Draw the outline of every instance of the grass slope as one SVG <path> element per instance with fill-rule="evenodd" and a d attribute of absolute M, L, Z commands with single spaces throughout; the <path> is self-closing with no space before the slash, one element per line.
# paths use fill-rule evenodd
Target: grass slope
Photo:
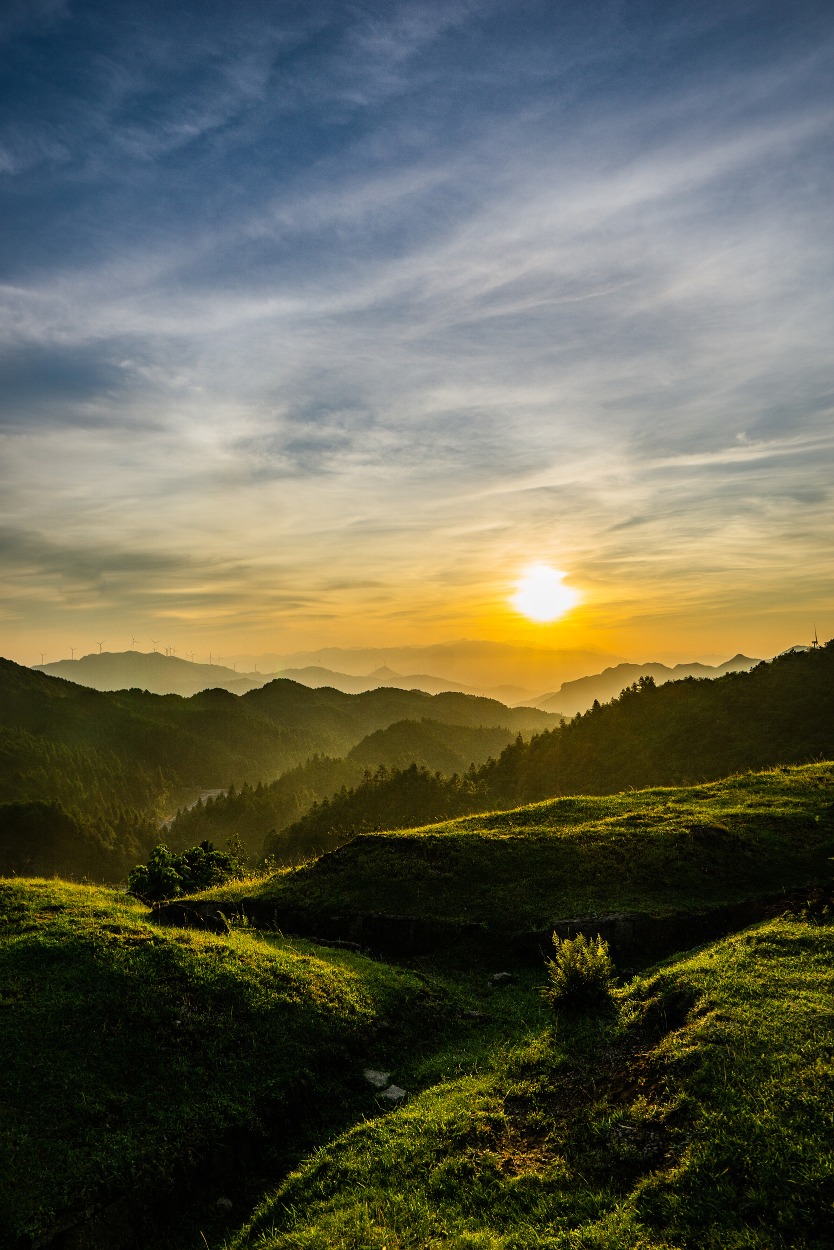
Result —
<path fill-rule="evenodd" d="M 447 1001 L 418 977 L 353 955 L 239 933 L 224 937 L 156 929 L 139 903 L 107 890 L 37 880 L 0 882 L 0 1025 L 4 1039 L 0 1081 L 3 1129 L 0 1145 L 0 1245 L 43 1245 L 53 1234 L 98 1211 L 78 1245 L 115 1247 L 121 1244 L 119 1223 L 142 1226 L 151 1245 L 166 1246 L 182 1215 L 191 1218 L 206 1193 L 210 1201 L 241 1188 L 241 1162 L 249 1167 L 244 1189 L 255 1195 L 328 1124 L 339 1124 L 362 1090 L 361 1068 L 431 1039 L 447 1018 Z"/>
<path fill-rule="evenodd" d="M 596 798 L 567 798 L 399 833 L 365 834 L 309 865 L 250 883 L 217 888 L 208 895 L 235 900 L 254 898 L 315 917 L 385 914 L 476 923 L 506 933 L 543 928 L 557 919 L 606 912 L 645 912 L 657 914 L 721 904 L 828 880 L 834 845 L 834 764 L 817 764 L 744 775 L 696 787 L 655 789 Z"/>
<path fill-rule="evenodd" d="M 653 975 L 635 980 L 619 993 L 612 1016 L 564 1019 L 507 1055 L 495 1054 L 491 1068 L 440 1083 L 386 1119 L 357 1126 L 314 1155 L 279 1188 L 232 1243 L 234 1250 L 568 1250 L 830 1250 L 834 1193 L 834 928 L 786 917 L 669 962 Z"/>

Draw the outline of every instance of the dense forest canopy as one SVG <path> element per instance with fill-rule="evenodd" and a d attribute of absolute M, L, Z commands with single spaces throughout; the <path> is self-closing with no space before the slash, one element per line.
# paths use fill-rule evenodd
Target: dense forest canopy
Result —
<path fill-rule="evenodd" d="M 35 871 L 58 871 L 105 880 L 121 880 L 136 852 L 142 856 L 154 842 L 162 819 L 205 789 L 258 785 L 304 765 L 316 753 L 344 757 L 365 738 L 407 720 L 419 726 L 425 717 L 435 729 L 416 728 L 412 759 L 482 759 L 516 731 L 531 732 L 560 719 L 536 709 L 510 709 L 495 700 L 454 693 L 435 695 L 384 688 L 353 695 L 326 688 L 316 690 L 282 679 L 238 697 L 224 690 L 206 690 L 189 697 L 153 694 L 137 689 L 101 693 L 0 659 L 0 804 L 56 803 L 68 818 L 60 827 L 84 830 L 76 866 L 63 850 L 56 859 L 31 845 L 34 834 L 20 831 L 19 846 L 12 854 L 7 834 L 0 872 Z M 294 821 L 315 799 L 362 778 L 364 764 L 344 764 L 334 784 L 304 786 L 278 823 Z M 259 852 L 272 822 L 247 841 L 250 851 Z M 377 747 L 380 759 L 406 745 L 386 742 L 383 736 Z M 192 838 L 185 831 L 180 847 L 211 835 L 211 830 Z"/>
<path fill-rule="evenodd" d="M 491 760 L 462 776 L 444 777 L 419 768 L 384 770 L 316 805 L 284 834 L 291 842 L 333 846 L 356 832 L 381 828 L 405 828 L 471 812 L 504 809 L 547 798 L 571 794 L 606 794 L 658 785 L 683 785 L 776 765 L 807 762 L 834 757 L 834 639 L 824 647 L 791 652 L 746 672 L 729 673 L 718 680 L 689 678 L 657 687 L 649 678 L 627 687 L 615 701 L 594 707 L 555 730 L 535 735 L 527 743 L 519 738 Z M 269 850 L 275 853 L 281 839 L 271 839 Z"/>

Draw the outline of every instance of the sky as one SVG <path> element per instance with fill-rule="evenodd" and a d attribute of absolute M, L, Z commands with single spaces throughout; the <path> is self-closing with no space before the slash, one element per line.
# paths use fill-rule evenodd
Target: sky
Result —
<path fill-rule="evenodd" d="M 834 485 L 833 12 L 829 2 L 760 3 L 744 0 L 478 0 L 109 2 L 5 0 L 0 26 L 0 651 L 23 663 L 156 643 L 202 659 L 335 646 L 395 646 L 465 637 L 602 651 L 637 659 L 776 651 L 834 633 Z M 555 567 L 580 601 L 558 621 L 530 622 L 511 603 L 522 570 L 535 562 Z"/>

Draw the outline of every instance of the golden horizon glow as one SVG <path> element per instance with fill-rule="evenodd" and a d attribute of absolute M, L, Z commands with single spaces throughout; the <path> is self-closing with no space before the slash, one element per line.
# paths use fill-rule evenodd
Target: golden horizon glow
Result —
<path fill-rule="evenodd" d="M 566 573 L 542 562 L 536 562 L 526 568 L 517 585 L 516 593 L 512 596 L 510 602 L 520 614 L 535 622 L 548 623 L 561 619 L 580 601 L 579 591 L 563 584 Z"/>

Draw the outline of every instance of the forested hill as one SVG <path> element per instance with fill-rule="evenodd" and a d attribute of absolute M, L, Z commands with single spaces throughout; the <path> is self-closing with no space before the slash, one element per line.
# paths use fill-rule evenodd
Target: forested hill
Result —
<path fill-rule="evenodd" d="M 542 799 L 571 794 L 604 794 L 648 786 L 692 784 L 748 770 L 834 758 L 834 639 L 823 648 L 788 653 L 747 672 L 730 673 L 720 679 L 687 679 L 658 687 L 649 681 L 626 688 L 613 702 L 596 706 L 556 729 L 510 745 L 497 757 L 461 778 L 446 778 L 415 769 L 381 773 L 317 806 L 285 832 L 295 842 L 325 843 L 363 829 L 408 827 L 470 812 L 513 807 Z"/>
<path fill-rule="evenodd" d="M 277 680 L 239 697 L 222 690 L 207 690 L 186 698 L 175 695 L 156 695 L 140 690 L 98 692 L 0 659 L 0 731 L 5 732 L 4 766 L 0 775 L 0 798 L 65 798 L 63 794 L 44 792 L 61 781 L 50 777 L 46 762 L 56 752 L 72 751 L 78 755 L 77 772 L 82 755 L 100 766 L 99 788 L 110 789 L 107 775 L 115 757 L 129 762 L 133 781 L 121 776 L 122 798 L 143 806 L 167 786 L 206 788 L 271 779 L 318 752 L 343 755 L 368 735 L 401 721 L 427 718 L 448 725 L 500 727 L 512 731 L 532 731 L 559 722 L 559 718 L 536 709 L 511 709 L 494 700 L 454 693 L 431 696 L 419 691 L 381 689 L 352 696 L 329 688 L 315 690 L 287 680 Z M 90 779 L 85 773 L 85 786 L 72 791 L 79 802 Z M 25 776 L 37 772 L 37 781 L 30 784 Z M 108 767 L 101 766 L 101 753 L 111 761 Z"/>
<path fill-rule="evenodd" d="M 57 804 L 77 822 L 96 824 L 93 840 L 122 872 L 119 844 L 128 838 L 133 857 L 136 843 L 133 831 L 142 826 L 141 842 L 152 836 L 163 813 L 204 789 L 269 781 L 316 754 L 345 755 L 362 739 L 399 721 L 427 717 L 447 725 L 503 727 L 505 731 L 531 731 L 559 720 L 537 709 L 510 709 L 495 701 L 456 693 L 436 696 L 387 688 L 352 696 L 330 689 L 311 689 L 283 679 L 239 697 L 222 690 L 207 690 L 187 698 L 138 690 L 99 692 L 0 659 L 0 803 Z M 0 872 L 59 870 L 51 858 L 22 861 L 8 850 L 17 823 L 45 829 L 53 819 L 48 809 L 7 812 L 8 837 L 0 835 Z M 102 873 L 89 867 L 99 852 L 90 850 L 83 871 L 100 878 Z M 68 858 L 62 857 L 59 871 L 68 872 Z"/>
<path fill-rule="evenodd" d="M 574 718 L 559 731 L 535 736 L 529 744 L 513 745 L 482 769 L 479 780 L 486 794 L 508 804 L 575 792 L 604 793 L 656 785 L 676 785 L 716 779 L 740 771 L 834 758 L 834 640 L 819 649 L 791 652 L 746 672 L 729 673 L 717 680 L 689 678 L 657 687 L 650 682 L 626 688 L 617 699 Z"/>

